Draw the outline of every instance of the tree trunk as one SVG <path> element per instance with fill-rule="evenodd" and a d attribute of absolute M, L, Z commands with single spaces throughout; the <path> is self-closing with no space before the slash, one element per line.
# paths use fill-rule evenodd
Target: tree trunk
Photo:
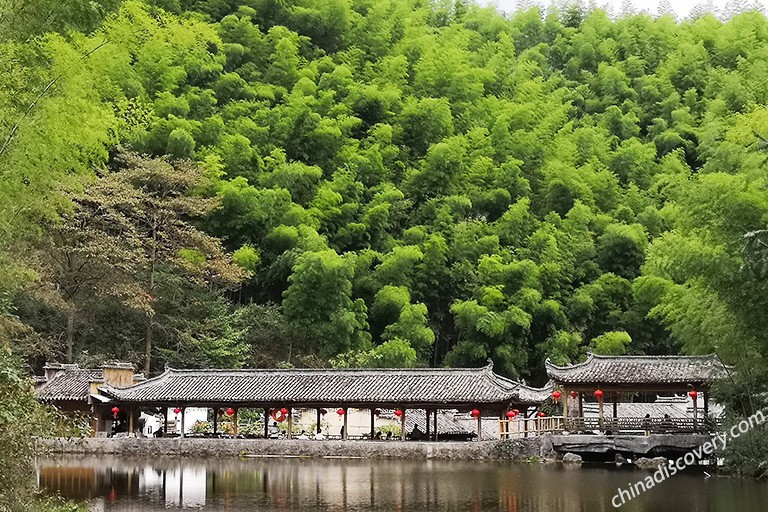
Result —
<path fill-rule="evenodd" d="M 153 317 L 149 315 L 147 324 L 146 335 L 145 356 L 143 373 L 148 377 L 150 372 L 151 366 L 151 359 L 153 344 Z"/>
<path fill-rule="evenodd" d="M 154 307 L 150 304 L 154 299 L 153 294 L 155 283 L 155 276 L 154 274 L 157 256 L 157 218 L 154 214 L 152 221 L 152 243 L 150 252 L 148 288 L 147 293 L 151 308 Z M 148 320 L 146 334 L 145 356 L 144 367 L 144 375 L 149 378 L 151 367 L 151 360 L 153 344 L 154 311 L 148 312 Z"/>
<path fill-rule="evenodd" d="M 68 310 L 67 315 L 66 340 L 66 359 L 67 363 L 72 363 L 73 360 L 74 344 L 75 318 L 76 312 L 74 307 Z"/>

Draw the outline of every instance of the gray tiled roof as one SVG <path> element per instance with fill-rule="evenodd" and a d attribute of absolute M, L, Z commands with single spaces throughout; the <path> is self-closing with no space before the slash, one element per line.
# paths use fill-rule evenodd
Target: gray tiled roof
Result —
<path fill-rule="evenodd" d="M 581 363 L 561 367 L 545 361 L 548 376 L 557 383 L 576 384 L 630 385 L 635 384 L 705 384 L 724 377 L 726 369 L 715 355 L 695 356 L 610 356 L 589 354 L 587 360 Z"/>
<path fill-rule="evenodd" d="M 167 369 L 162 375 L 130 387 L 119 389 L 108 386 L 100 388 L 101 392 L 119 401 L 174 404 L 209 403 L 297 405 L 346 404 L 352 405 L 378 404 L 382 405 L 435 404 L 494 404 L 514 402 L 523 403 L 533 400 L 533 388 L 525 387 L 497 375 L 488 367 L 477 369 L 301 369 L 191 370 Z"/>
<path fill-rule="evenodd" d="M 58 370 L 55 376 L 44 384 L 38 390 L 38 396 L 39 400 L 47 402 L 62 401 L 88 401 L 90 394 L 90 383 L 95 382 L 104 382 L 102 369 L 82 369 L 74 365 L 60 365 L 64 368 Z"/>

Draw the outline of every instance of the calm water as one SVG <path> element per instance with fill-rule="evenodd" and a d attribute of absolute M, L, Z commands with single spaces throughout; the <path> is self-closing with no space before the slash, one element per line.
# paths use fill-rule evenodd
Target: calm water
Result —
<path fill-rule="evenodd" d="M 581 468 L 571 468 L 553 464 L 520 464 L 483 462 L 311 459 L 184 459 L 166 458 L 144 459 L 108 457 L 82 458 L 39 460 L 40 486 L 70 498 L 89 500 L 94 510 L 147 512 L 175 510 L 234 511 L 425 511 L 594 512 L 614 510 L 610 502 L 619 487 L 625 487 L 650 473 L 626 468 L 585 466 Z M 628 512 L 697 512 L 728 511 L 749 512 L 768 510 L 768 484 L 720 477 L 706 479 L 702 471 L 690 471 L 671 478 L 619 509 Z"/>

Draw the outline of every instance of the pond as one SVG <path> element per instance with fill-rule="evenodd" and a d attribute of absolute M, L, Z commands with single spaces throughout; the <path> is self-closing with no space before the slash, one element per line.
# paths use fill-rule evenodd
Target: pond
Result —
<path fill-rule="evenodd" d="M 592 512 L 616 510 L 610 503 L 617 491 L 651 474 L 628 466 L 589 465 L 570 467 L 559 464 L 531 464 L 499 462 L 424 460 L 300 459 L 282 458 L 224 459 L 164 458 L 145 459 L 107 456 L 91 458 L 69 456 L 38 461 L 39 486 L 69 498 L 88 501 L 94 511 L 149 512 L 173 510 L 230 511 L 441 511 Z M 628 512 L 712 512 L 764 510 L 768 495 L 768 483 L 707 475 L 702 469 L 690 469 L 657 485 L 620 508 Z"/>

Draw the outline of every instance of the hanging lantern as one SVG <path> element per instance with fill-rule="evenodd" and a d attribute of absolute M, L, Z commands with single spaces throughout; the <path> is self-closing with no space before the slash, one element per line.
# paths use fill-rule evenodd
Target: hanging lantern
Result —
<path fill-rule="evenodd" d="M 374 412 L 375 416 L 379 417 L 381 413 L 382 412 L 378 409 L 375 409 Z"/>
<path fill-rule="evenodd" d="M 514 411 L 511 410 L 506 412 L 506 417 L 510 420 L 515 418 L 516 414 Z"/>
<path fill-rule="evenodd" d="M 694 401 L 697 399 L 698 393 L 696 390 L 691 390 L 688 394 Z"/>
<path fill-rule="evenodd" d="M 602 390 L 598 389 L 596 389 L 594 393 L 594 395 L 598 400 L 602 400 L 604 393 Z"/>
<path fill-rule="evenodd" d="M 570 394 L 573 399 L 576 399 L 578 395 L 576 391 L 571 391 Z"/>
<path fill-rule="evenodd" d="M 325 415 L 326 415 L 328 411 L 325 409 L 320 409 L 320 414 L 324 416 Z"/>
<path fill-rule="evenodd" d="M 560 391 L 556 390 L 552 393 L 552 396 L 555 402 L 557 403 L 559 400 L 561 396 L 561 395 Z"/>
<path fill-rule="evenodd" d="M 345 413 L 344 409 L 342 408 L 340 408 L 336 411 L 339 416 L 343 416 Z"/>
<path fill-rule="evenodd" d="M 175 414 L 179 414 L 181 412 L 181 408 L 177 407 L 173 409 L 173 411 Z"/>
<path fill-rule="evenodd" d="M 480 412 L 478 409 L 473 409 L 470 414 L 474 418 L 479 418 L 481 413 Z"/>
<path fill-rule="evenodd" d="M 541 412 L 538 412 L 537 416 L 540 417 L 545 417 L 546 415 L 543 411 L 539 411 Z"/>
<path fill-rule="evenodd" d="M 118 414 L 120 411 L 120 409 L 116 406 L 111 409 L 111 413 L 112 412 L 114 418 L 117 418 Z"/>
<path fill-rule="evenodd" d="M 288 408 L 284 407 L 280 409 L 280 413 L 281 412 L 283 416 L 287 416 L 289 412 L 290 412 Z"/>
<path fill-rule="evenodd" d="M 225 410 L 225 411 L 228 416 L 233 416 L 235 412 L 235 410 L 231 407 L 230 407 Z"/>
<path fill-rule="evenodd" d="M 401 409 L 397 409 L 394 411 L 394 415 L 398 417 L 404 416 L 403 415 L 403 411 Z"/>

